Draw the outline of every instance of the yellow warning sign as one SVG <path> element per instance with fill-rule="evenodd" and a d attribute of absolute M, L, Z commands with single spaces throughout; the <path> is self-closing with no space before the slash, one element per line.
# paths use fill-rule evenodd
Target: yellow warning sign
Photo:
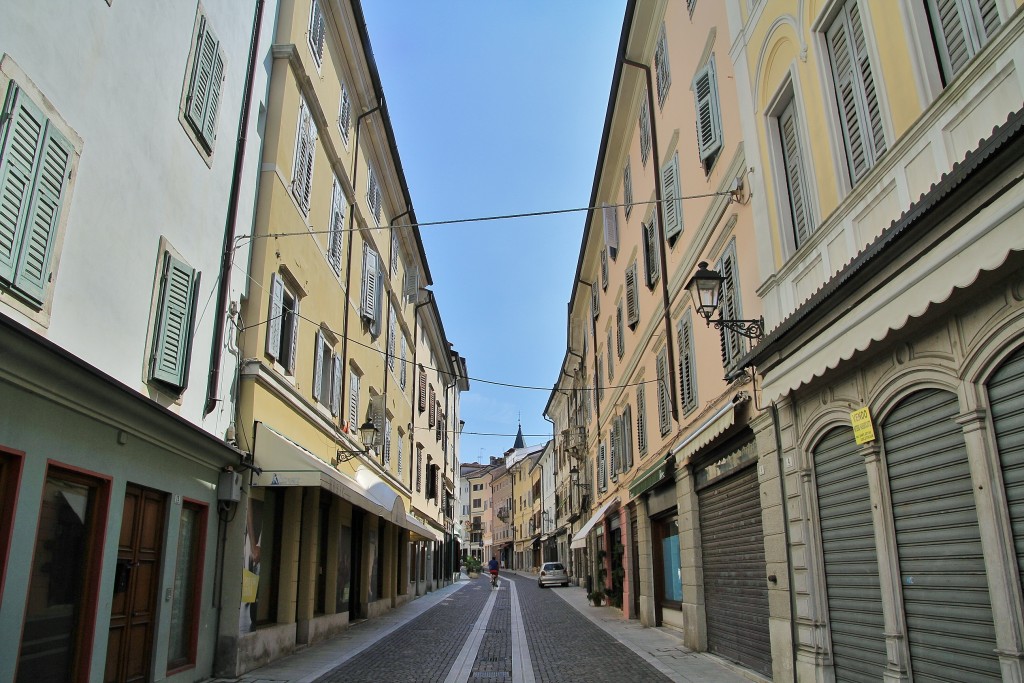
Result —
<path fill-rule="evenodd" d="M 858 410 L 851 412 L 850 416 L 855 438 L 856 444 L 863 444 L 875 440 L 875 435 L 871 419 L 869 408 L 865 407 Z"/>

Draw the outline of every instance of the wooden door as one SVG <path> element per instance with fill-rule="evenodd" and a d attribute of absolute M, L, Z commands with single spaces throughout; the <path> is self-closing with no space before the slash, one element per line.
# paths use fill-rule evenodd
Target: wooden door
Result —
<path fill-rule="evenodd" d="M 150 680 L 153 640 L 156 621 L 157 592 L 161 563 L 161 554 L 166 512 L 166 497 L 162 493 L 129 484 L 126 490 L 115 574 L 105 677 L 105 683 L 124 683 Z"/>

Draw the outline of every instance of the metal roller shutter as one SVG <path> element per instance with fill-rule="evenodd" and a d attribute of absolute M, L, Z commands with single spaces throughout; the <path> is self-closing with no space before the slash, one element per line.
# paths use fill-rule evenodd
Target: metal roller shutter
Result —
<path fill-rule="evenodd" d="M 1008 359 L 994 375 L 988 385 L 988 393 L 997 446 L 999 453 L 1018 565 L 1019 580 L 1024 588 L 1024 349 L 1020 349 Z"/>
<path fill-rule="evenodd" d="M 888 470 L 913 680 L 917 683 L 928 681 L 973 682 L 1001 680 L 999 661 L 995 654 L 995 633 L 967 455 L 962 429 L 955 421 L 959 411 L 955 394 L 928 388 L 905 398 L 881 426 Z"/>
<path fill-rule="evenodd" d="M 882 602 L 869 487 L 865 464 L 850 428 L 839 428 L 829 432 L 813 451 L 814 462 L 832 647 L 836 683 L 874 683 L 881 680 L 887 661 Z"/>
<path fill-rule="evenodd" d="M 737 474 L 717 482 L 698 493 L 702 549 L 705 601 L 709 651 L 734 661 L 770 677 L 772 673 L 768 618 L 769 614 L 765 560 L 759 489 L 756 467 L 748 467 Z"/>

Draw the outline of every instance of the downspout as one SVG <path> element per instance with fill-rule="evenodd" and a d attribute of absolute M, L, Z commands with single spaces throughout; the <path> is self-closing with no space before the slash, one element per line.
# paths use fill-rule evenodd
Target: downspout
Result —
<path fill-rule="evenodd" d="M 340 397 L 347 397 L 347 382 L 349 374 L 347 349 L 348 341 L 349 320 L 351 313 L 349 309 L 349 294 L 351 287 L 351 269 L 352 253 L 355 231 L 355 214 L 357 197 L 356 184 L 358 172 L 359 153 L 360 149 L 359 142 L 362 121 L 366 117 L 381 109 L 381 104 L 378 105 L 361 114 L 357 118 L 355 135 L 353 165 L 351 175 L 354 195 L 349 212 L 349 238 L 346 252 L 346 276 L 344 293 L 345 311 L 342 334 L 342 373 L 340 393 Z M 358 425 L 349 425 L 350 430 L 355 430 Z"/>
<path fill-rule="evenodd" d="M 666 249 L 666 240 L 662 216 L 663 189 L 661 182 L 661 173 L 655 117 L 652 74 L 649 66 L 623 57 L 623 64 L 642 69 L 645 73 L 651 137 L 651 150 L 655 184 L 656 214 L 656 223 L 658 228 L 659 250 L 659 259 L 661 271 L 661 281 L 668 360 L 668 375 L 673 378 L 676 366 L 671 318 Z M 672 379 L 669 383 L 671 402 L 671 414 L 674 421 L 679 422 L 678 409 L 677 383 Z"/>
<path fill-rule="evenodd" d="M 771 407 L 777 458 L 782 499 L 783 529 L 786 552 L 788 590 L 791 614 L 789 619 L 791 635 L 792 681 L 796 683 L 796 672 L 798 641 L 798 634 L 795 592 L 793 588 L 792 553 L 790 542 L 790 536 L 788 508 L 788 498 L 782 445 L 781 430 L 777 405 L 773 400 Z"/>
<path fill-rule="evenodd" d="M 230 288 L 230 278 L 234 253 L 235 227 L 240 199 L 241 182 L 256 65 L 256 51 L 262 23 L 263 0 L 257 0 L 250 43 L 245 83 L 242 96 L 242 103 L 225 226 L 214 327 L 206 401 L 203 413 L 204 417 L 212 412 L 218 402 L 221 363 Z"/>

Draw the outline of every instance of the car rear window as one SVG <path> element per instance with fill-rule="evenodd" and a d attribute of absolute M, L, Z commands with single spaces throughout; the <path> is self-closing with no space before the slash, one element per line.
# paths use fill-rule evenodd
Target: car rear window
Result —
<path fill-rule="evenodd" d="M 564 570 L 564 566 L 560 563 L 546 563 L 543 568 L 548 571 L 560 570 Z"/>

